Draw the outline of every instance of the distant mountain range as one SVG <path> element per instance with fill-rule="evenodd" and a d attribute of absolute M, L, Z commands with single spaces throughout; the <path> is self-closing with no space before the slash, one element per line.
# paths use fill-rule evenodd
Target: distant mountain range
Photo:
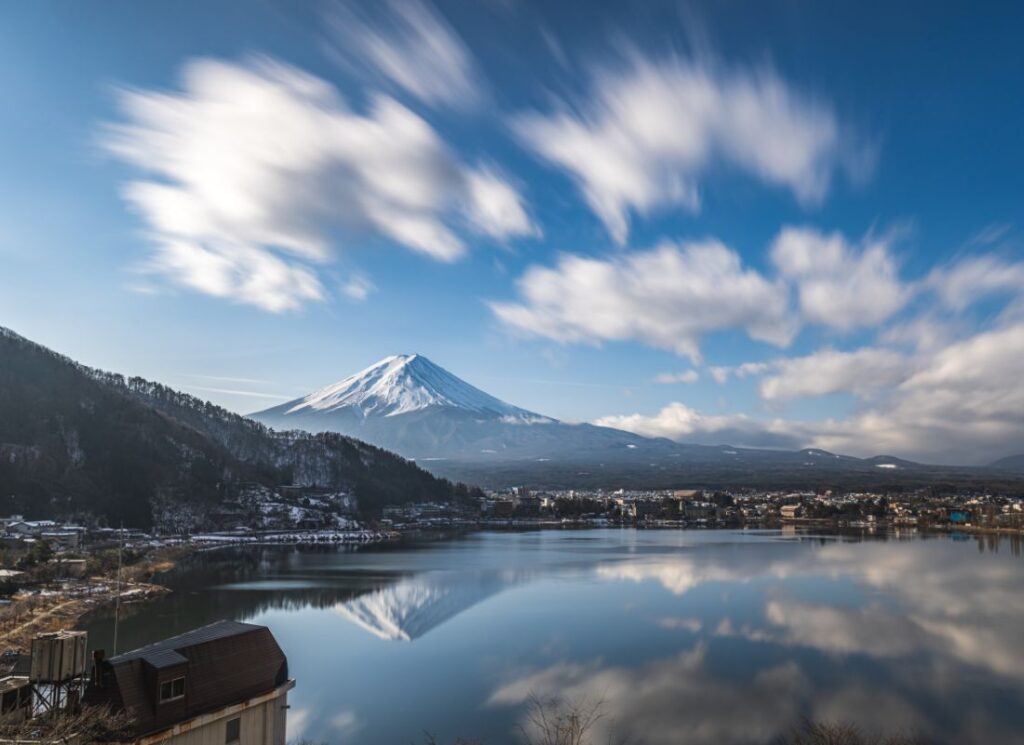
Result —
<path fill-rule="evenodd" d="M 260 424 L 196 398 L 140 378 L 129 378 L 88 368 L 0 327 L 0 514 L 21 513 L 33 517 L 101 515 L 113 524 L 148 527 L 156 518 L 185 528 L 202 526 L 204 513 L 233 496 L 240 483 L 253 482 L 270 487 L 285 485 L 322 486 L 354 492 L 363 508 L 372 510 L 384 504 L 465 496 L 467 492 L 380 448 L 337 434 L 277 433 Z"/>
<path fill-rule="evenodd" d="M 787 487 L 920 485 L 944 483 L 964 485 L 996 482 L 1012 490 L 1021 488 L 1021 480 L 1002 467 L 999 474 L 982 468 L 930 466 L 885 455 L 863 459 L 815 449 L 792 451 L 686 444 L 588 424 L 571 424 L 511 405 L 475 387 L 418 354 L 390 356 L 351 376 L 305 396 L 249 416 L 273 428 L 344 433 L 404 455 L 437 474 L 494 487 L 522 484 L 545 487 L 669 488 L 687 485 L 710 487 L 741 486 Z"/>
<path fill-rule="evenodd" d="M 1024 453 L 1016 455 L 1008 456 L 995 461 L 989 465 L 990 468 L 1009 472 L 1024 473 Z"/>

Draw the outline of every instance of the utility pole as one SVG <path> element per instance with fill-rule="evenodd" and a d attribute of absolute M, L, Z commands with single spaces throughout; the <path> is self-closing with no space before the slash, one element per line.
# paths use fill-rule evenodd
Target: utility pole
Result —
<path fill-rule="evenodd" d="M 118 560 L 116 584 L 115 611 L 113 642 L 113 651 L 112 656 L 117 655 L 118 643 L 119 609 L 121 594 L 122 564 L 122 559 L 124 535 L 123 522 L 119 531 L 118 554 Z"/>

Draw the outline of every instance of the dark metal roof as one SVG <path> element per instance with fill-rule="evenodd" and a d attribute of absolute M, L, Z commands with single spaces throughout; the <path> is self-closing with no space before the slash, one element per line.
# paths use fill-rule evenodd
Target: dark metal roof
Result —
<path fill-rule="evenodd" d="M 136 734 L 153 733 L 202 714 L 245 701 L 255 696 L 272 691 L 288 682 L 287 659 L 268 627 L 231 621 L 222 621 L 98 662 L 83 697 L 84 704 L 109 706 L 117 710 L 127 710 L 133 718 Z M 185 695 L 166 701 L 159 701 L 161 685 L 182 675 L 186 677 Z"/>
<path fill-rule="evenodd" d="M 155 654 L 168 651 L 172 652 L 200 644 L 265 629 L 267 627 L 235 621 L 222 620 L 168 639 L 127 652 L 110 658 L 109 663 L 114 666 L 136 659 L 148 659 Z"/>
<path fill-rule="evenodd" d="M 188 663 L 188 658 L 173 650 L 160 650 L 143 655 L 142 659 L 149 665 L 156 669 L 163 669 Z"/>

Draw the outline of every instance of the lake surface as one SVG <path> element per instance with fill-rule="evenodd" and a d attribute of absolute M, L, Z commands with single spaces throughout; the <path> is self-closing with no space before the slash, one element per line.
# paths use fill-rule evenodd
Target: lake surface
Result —
<path fill-rule="evenodd" d="M 175 592 L 154 603 L 127 609 L 120 627 L 121 648 L 126 650 L 224 617 L 267 624 L 287 654 L 297 687 L 291 695 L 289 738 L 334 743 L 421 744 L 427 731 L 446 744 L 458 736 L 484 739 L 488 744 L 515 743 L 531 696 L 603 705 L 595 743 L 611 734 L 637 744 L 764 743 L 805 716 L 821 720 L 852 720 L 876 729 L 924 731 L 942 743 L 1024 743 L 1024 560 L 1019 539 L 965 538 L 858 539 L 767 531 L 649 531 L 610 530 L 475 534 L 449 541 L 355 550 L 276 547 L 218 549 L 201 554 L 162 578 Z M 111 617 L 102 615 L 87 622 L 91 645 L 111 650 Z"/>

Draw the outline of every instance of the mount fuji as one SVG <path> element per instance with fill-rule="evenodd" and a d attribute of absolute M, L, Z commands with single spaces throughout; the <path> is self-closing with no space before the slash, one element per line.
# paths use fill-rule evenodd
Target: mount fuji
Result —
<path fill-rule="evenodd" d="M 467 383 L 419 354 L 389 356 L 357 373 L 306 396 L 249 416 L 276 429 L 304 429 L 312 432 L 335 431 L 362 439 L 427 465 L 435 461 L 489 462 L 510 460 L 589 459 L 660 443 L 662 448 L 675 446 L 668 441 L 653 440 L 623 431 L 586 424 L 570 424 L 508 404 Z"/>
<path fill-rule="evenodd" d="M 338 432 L 396 452 L 435 474 L 493 488 L 519 484 L 546 487 L 670 488 L 682 484 L 704 487 L 747 486 L 787 488 L 924 484 L 942 480 L 967 484 L 988 477 L 981 469 L 923 465 L 887 456 L 862 459 L 814 449 L 774 450 L 715 445 L 686 444 L 589 424 L 571 424 L 509 404 L 469 384 L 417 353 L 389 356 L 359 372 L 301 398 L 248 416 L 275 429 Z"/>

